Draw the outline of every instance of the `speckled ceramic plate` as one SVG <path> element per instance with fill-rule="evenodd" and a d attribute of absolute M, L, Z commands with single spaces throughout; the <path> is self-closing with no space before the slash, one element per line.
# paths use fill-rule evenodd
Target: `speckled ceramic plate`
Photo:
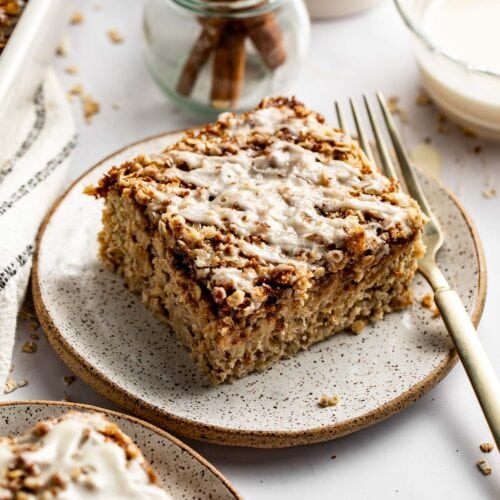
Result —
<path fill-rule="evenodd" d="M 359 335 L 339 334 L 288 360 L 281 361 L 269 369 L 229 384 L 213 387 L 201 376 L 169 330 L 145 309 L 138 298 L 125 288 L 121 279 L 103 268 L 97 259 L 96 235 L 101 226 L 102 203 L 82 194 L 83 187 L 94 182 L 112 166 L 141 153 L 157 153 L 179 136 L 174 133 L 142 141 L 108 157 L 79 179 L 53 208 L 47 217 L 40 232 L 34 269 L 33 286 L 36 307 L 43 327 L 56 351 L 73 370 L 99 392 L 129 411 L 177 433 L 212 442 L 263 447 L 289 446 L 331 439 L 375 423 L 397 412 L 418 399 L 442 379 L 457 360 L 443 323 L 417 301 L 412 308 L 393 314 L 363 330 Z M 484 263 L 478 239 L 471 223 L 454 197 L 436 181 L 422 175 L 423 187 L 446 232 L 446 243 L 438 258 L 442 270 L 461 296 L 475 324 L 479 321 L 485 297 Z M 317 401 L 322 394 L 341 396 L 341 405 L 320 409 Z M 430 290 L 419 275 L 413 284 L 417 300 Z"/>
<path fill-rule="evenodd" d="M 88 405 L 74 403 L 43 401 L 19 401 L 21 402 L 0 403 L 0 436 L 7 436 L 17 435 L 27 430 L 39 420 L 46 419 L 53 416 L 57 417 L 71 410 L 80 411 L 92 411 L 102 413 L 110 420 L 120 426 L 123 431 L 131 437 L 140 448 L 146 458 L 153 467 L 161 484 L 174 499 L 237 499 L 241 498 L 230 483 L 225 479 L 219 471 L 193 450 L 166 432 L 138 419 L 116 412 Z"/>

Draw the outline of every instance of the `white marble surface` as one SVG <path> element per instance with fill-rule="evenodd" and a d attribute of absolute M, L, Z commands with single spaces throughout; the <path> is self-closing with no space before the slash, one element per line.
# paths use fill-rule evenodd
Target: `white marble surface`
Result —
<path fill-rule="evenodd" d="M 439 386 L 410 408 L 382 423 L 336 441 L 296 448 L 279 450 L 232 449 L 190 441 L 191 445 L 215 464 L 248 499 L 312 499 L 329 498 L 364 499 L 368 498 L 439 499 L 450 497 L 458 499 L 496 499 L 500 497 L 500 461 L 497 451 L 487 455 L 480 452 L 478 444 L 491 438 L 463 369 L 458 365 Z M 500 190 L 500 146 L 465 137 L 452 124 L 448 134 L 437 134 L 437 112 L 430 106 L 423 107 L 414 105 L 419 86 L 419 79 L 408 34 L 390 1 L 386 1 L 373 10 L 359 16 L 313 24 L 311 55 L 293 86 L 293 92 L 308 104 L 333 119 L 332 99 L 381 90 L 388 95 L 397 95 L 410 120 L 404 126 L 404 135 L 410 149 L 431 136 L 433 146 L 441 152 L 443 181 L 459 196 L 476 223 L 483 242 L 488 268 L 488 296 L 479 334 L 500 375 L 500 337 L 498 330 L 500 291 L 500 238 L 499 233 L 500 197 L 484 198 L 481 191 L 494 187 Z M 56 63 L 66 87 L 79 82 L 101 105 L 102 109 L 90 125 L 84 123 L 78 101 L 74 105 L 80 128 L 80 140 L 71 174 L 74 178 L 104 156 L 126 144 L 146 136 L 196 123 L 166 100 L 149 76 L 142 60 L 140 22 L 142 2 L 135 0 L 99 0 L 100 10 L 90 0 L 78 0 L 75 8 L 84 12 L 85 20 L 81 25 L 68 27 L 72 51 L 66 58 L 58 59 Z M 15 380 L 27 379 L 28 385 L 0 398 L 1 401 L 20 399 L 60 399 L 67 395 L 73 400 L 109 407 L 113 406 L 79 380 L 67 387 L 62 378 L 70 373 L 41 335 L 36 354 L 23 353 L 20 348 L 32 333 L 27 322 L 21 321 L 18 331 L 13 374 Z M 106 38 L 108 28 L 116 28 L 126 36 L 123 45 L 113 45 Z M 490 477 L 482 477 L 474 463 L 485 457 L 495 469 Z M 69 64 L 77 64 L 81 71 L 76 75 L 68 75 L 62 70 Z M 119 103 L 120 109 L 114 110 L 111 103 Z M 479 154 L 474 153 L 475 146 L 482 146 Z"/>

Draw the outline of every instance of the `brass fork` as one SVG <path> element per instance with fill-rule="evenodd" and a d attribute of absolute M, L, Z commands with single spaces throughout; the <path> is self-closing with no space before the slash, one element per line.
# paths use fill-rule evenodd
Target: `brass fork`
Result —
<path fill-rule="evenodd" d="M 434 299 L 468 376 L 487 421 L 497 446 L 500 451 L 500 383 L 480 342 L 474 327 L 457 292 L 452 289 L 436 263 L 436 256 L 444 241 L 443 233 L 436 218 L 431 210 L 425 195 L 416 176 L 406 151 L 383 96 L 378 92 L 376 96 L 380 106 L 386 127 L 396 154 L 402 175 L 409 193 L 418 203 L 429 219 L 423 229 L 423 241 L 427 249 L 425 256 L 419 262 L 419 269 L 434 291 Z M 398 177 L 374 114 L 367 99 L 364 95 L 364 103 L 384 172 L 387 177 Z M 373 156 L 367 136 L 363 128 L 356 104 L 351 97 L 350 106 L 361 148 L 372 162 Z M 348 132 L 340 105 L 336 101 L 335 106 L 340 128 Z"/>

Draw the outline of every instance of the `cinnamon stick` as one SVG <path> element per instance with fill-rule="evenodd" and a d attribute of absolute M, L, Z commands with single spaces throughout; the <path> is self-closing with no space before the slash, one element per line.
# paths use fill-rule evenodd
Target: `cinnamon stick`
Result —
<path fill-rule="evenodd" d="M 244 20 L 244 24 L 250 38 L 266 64 L 271 69 L 275 69 L 286 61 L 286 52 L 282 33 L 273 13 L 268 13 L 263 15 L 250 18 Z"/>
<path fill-rule="evenodd" d="M 194 44 L 184 65 L 176 88 L 179 93 L 186 96 L 190 95 L 200 71 L 206 62 L 210 54 L 218 45 L 226 23 L 221 19 L 201 19 L 202 30 Z"/>
<path fill-rule="evenodd" d="M 216 49 L 213 62 L 213 75 L 211 91 L 211 102 L 213 107 L 220 108 L 234 107 L 236 105 L 241 93 L 244 77 L 246 55 L 245 50 L 245 42 L 246 32 L 242 23 L 235 21 L 226 24 Z"/>

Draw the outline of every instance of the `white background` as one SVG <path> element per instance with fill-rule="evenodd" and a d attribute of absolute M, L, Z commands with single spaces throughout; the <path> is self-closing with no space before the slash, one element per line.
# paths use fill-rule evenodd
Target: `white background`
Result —
<path fill-rule="evenodd" d="M 411 407 L 382 423 L 341 439 L 321 444 L 280 450 L 233 449 L 189 441 L 192 446 L 220 468 L 246 498 L 331 499 L 405 499 L 483 499 L 500 499 L 500 461 L 496 451 L 487 455 L 480 452 L 478 444 L 491 438 L 462 367 L 458 365 L 439 386 Z M 447 186 L 459 196 L 476 223 L 483 242 L 488 268 L 488 297 L 479 333 L 496 369 L 500 373 L 500 333 L 498 328 L 500 293 L 500 196 L 488 200 L 480 193 L 486 188 L 496 187 L 500 192 L 500 146 L 465 137 L 452 125 L 448 134 L 437 134 L 437 111 L 430 106 L 415 106 L 415 99 L 419 91 L 419 77 L 413 57 L 411 40 L 392 3 L 387 1 L 363 15 L 313 24 L 310 55 L 292 89 L 298 97 L 333 120 L 332 100 L 381 90 L 387 95 L 397 95 L 409 118 L 403 133 L 410 149 L 429 137 L 443 160 L 442 177 Z M 79 0 L 75 5 L 86 17 L 80 26 L 67 26 L 72 53 L 55 61 L 65 87 L 79 82 L 102 106 L 91 125 L 84 123 L 78 100 L 74 105 L 80 131 L 80 141 L 72 167 L 71 180 L 111 152 L 143 137 L 197 123 L 169 103 L 149 76 L 142 57 L 141 22 L 142 2 L 137 0 L 99 1 L 100 10 L 90 0 Z M 21 353 L 21 347 L 32 333 L 25 321 L 20 323 L 15 351 L 13 379 L 27 379 L 29 385 L 8 395 L 1 395 L 0 400 L 27 399 L 60 399 L 67 395 L 71 400 L 109 407 L 114 406 L 79 380 L 67 387 L 62 378 L 70 373 L 41 335 L 36 354 Z M 112 45 L 106 37 L 106 30 L 116 27 L 126 38 L 122 45 Z M 495 469 L 491 476 L 483 477 L 474 464 L 485 457 Z M 78 75 L 64 74 L 63 67 L 74 63 L 81 69 Z M 477 144 L 482 146 L 481 154 L 473 154 Z M 119 110 L 113 109 L 112 102 L 121 105 Z"/>

